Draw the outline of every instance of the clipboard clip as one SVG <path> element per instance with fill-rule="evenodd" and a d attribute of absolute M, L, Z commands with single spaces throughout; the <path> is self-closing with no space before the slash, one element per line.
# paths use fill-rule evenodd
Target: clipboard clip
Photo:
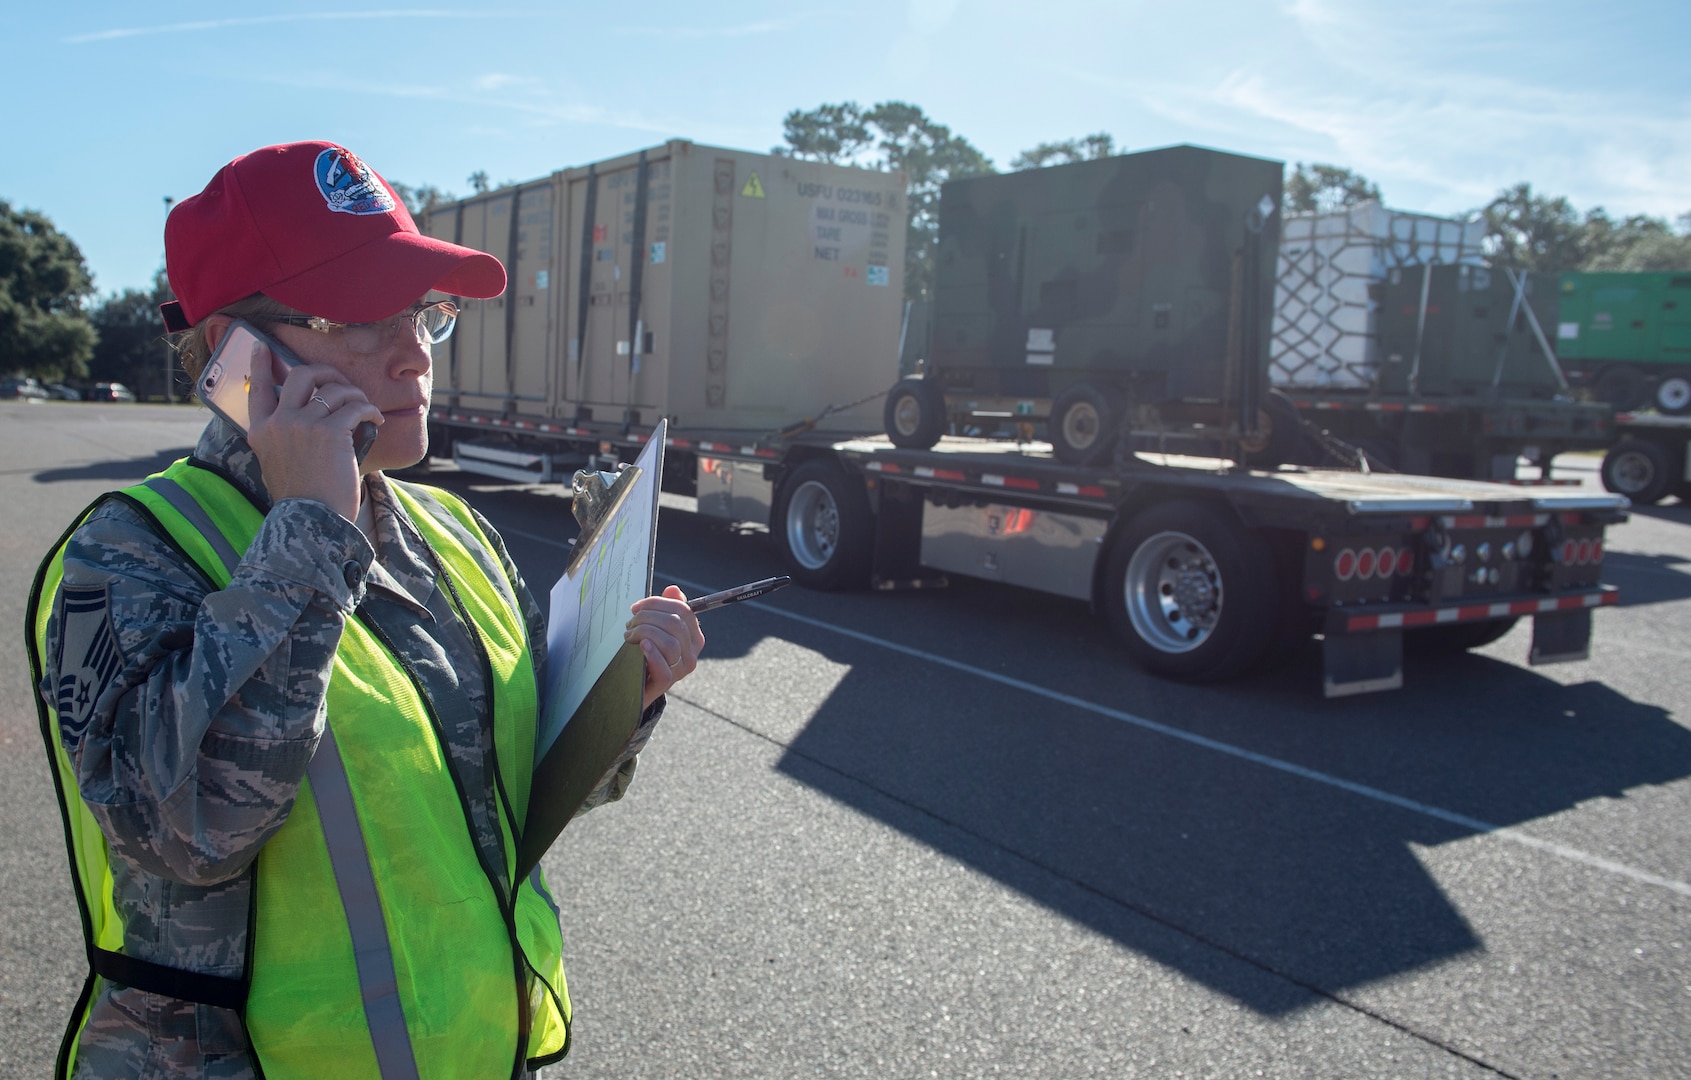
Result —
<path fill-rule="evenodd" d="M 616 474 L 595 470 L 578 470 L 572 477 L 572 512 L 581 530 L 572 543 L 572 550 L 565 572 L 570 573 L 577 561 L 588 549 L 594 536 L 612 514 L 643 471 L 638 465 L 619 464 Z"/>
<path fill-rule="evenodd" d="M 614 501 L 614 493 L 619 483 L 625 483 L 624 474 L 632 467 L 626 464 L 620 464 L 616 473 L 590 469 L 577 470 L 573 475 L 571 483 L 572 497 L 572 512 L 583 533 L 596 528 L 606 515 Z"/>

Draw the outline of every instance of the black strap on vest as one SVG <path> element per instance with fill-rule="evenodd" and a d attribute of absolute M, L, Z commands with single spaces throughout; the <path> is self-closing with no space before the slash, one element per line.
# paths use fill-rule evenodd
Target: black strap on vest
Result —
<path fill-rule="evenodd" d="M 94 972 L 110 982 L 145 992 L 237 1011 L 244 1011 L 250 985 L 243 979 L 218 976 L 175 968 L 92 946 L 88 955 Z"/>

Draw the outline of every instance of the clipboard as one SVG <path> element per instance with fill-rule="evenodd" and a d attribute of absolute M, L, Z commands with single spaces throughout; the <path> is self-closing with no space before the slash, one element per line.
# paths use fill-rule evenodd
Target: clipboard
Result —
<path fill-rule="evenodd" d="M 565 571 L 552 589 L 552 613 L 548 628 L 548 686 L 543 687 L 536 733 L 535 765 L 518 857 L 517 880 L 530 874 L 635 735 L 641 721 L 645 660 L 639 647 L 621 640 L 631 602 L 652 594 L 659 489 L 668 422 L 660 421 L 635 463 L 619 471 L 602 515 L 578 537 Z"/>

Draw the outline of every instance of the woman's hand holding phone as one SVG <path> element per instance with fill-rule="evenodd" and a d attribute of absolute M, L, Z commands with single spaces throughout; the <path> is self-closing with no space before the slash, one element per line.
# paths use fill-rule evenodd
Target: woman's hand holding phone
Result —
<path fill-rule="evenodd" d="M 259 459 L 267 489 L 273 500 L 296 497 L 321 501 L 349 520 L 356 520 L 360 502 L 361 468 L 352 450 L 354 429 L 364 421 L 380 425 L 384 416 L 338 369 L 324 363 L 287 366 L 259 343 L 250 374 L 248 441 Z"/>

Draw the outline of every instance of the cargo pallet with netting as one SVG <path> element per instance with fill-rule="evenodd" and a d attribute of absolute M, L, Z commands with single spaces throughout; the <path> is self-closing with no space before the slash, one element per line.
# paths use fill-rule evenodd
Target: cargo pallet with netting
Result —
<path fill-rule="evenodd" d="M 1611 408 L 1574 400 L 1551 341 L 1556 331 L 1556 278 L 1488 268 L 1482 249 L 1484 223 L 1405 213 L 1372 201 L 1328 213 L 1292 215 L 1282 225 L 1270 365 L 1275 415 L 1310 432 L 1282 439 L 1283 459 L 1312 461 L 1323 452 L 1322 431 L 1364 455 L 1372 466 L 1423 474 L 1510 480 L 1522 456 L 1544 469 L 1559 452 L 1605 448 L 1615 438 Z"/>

